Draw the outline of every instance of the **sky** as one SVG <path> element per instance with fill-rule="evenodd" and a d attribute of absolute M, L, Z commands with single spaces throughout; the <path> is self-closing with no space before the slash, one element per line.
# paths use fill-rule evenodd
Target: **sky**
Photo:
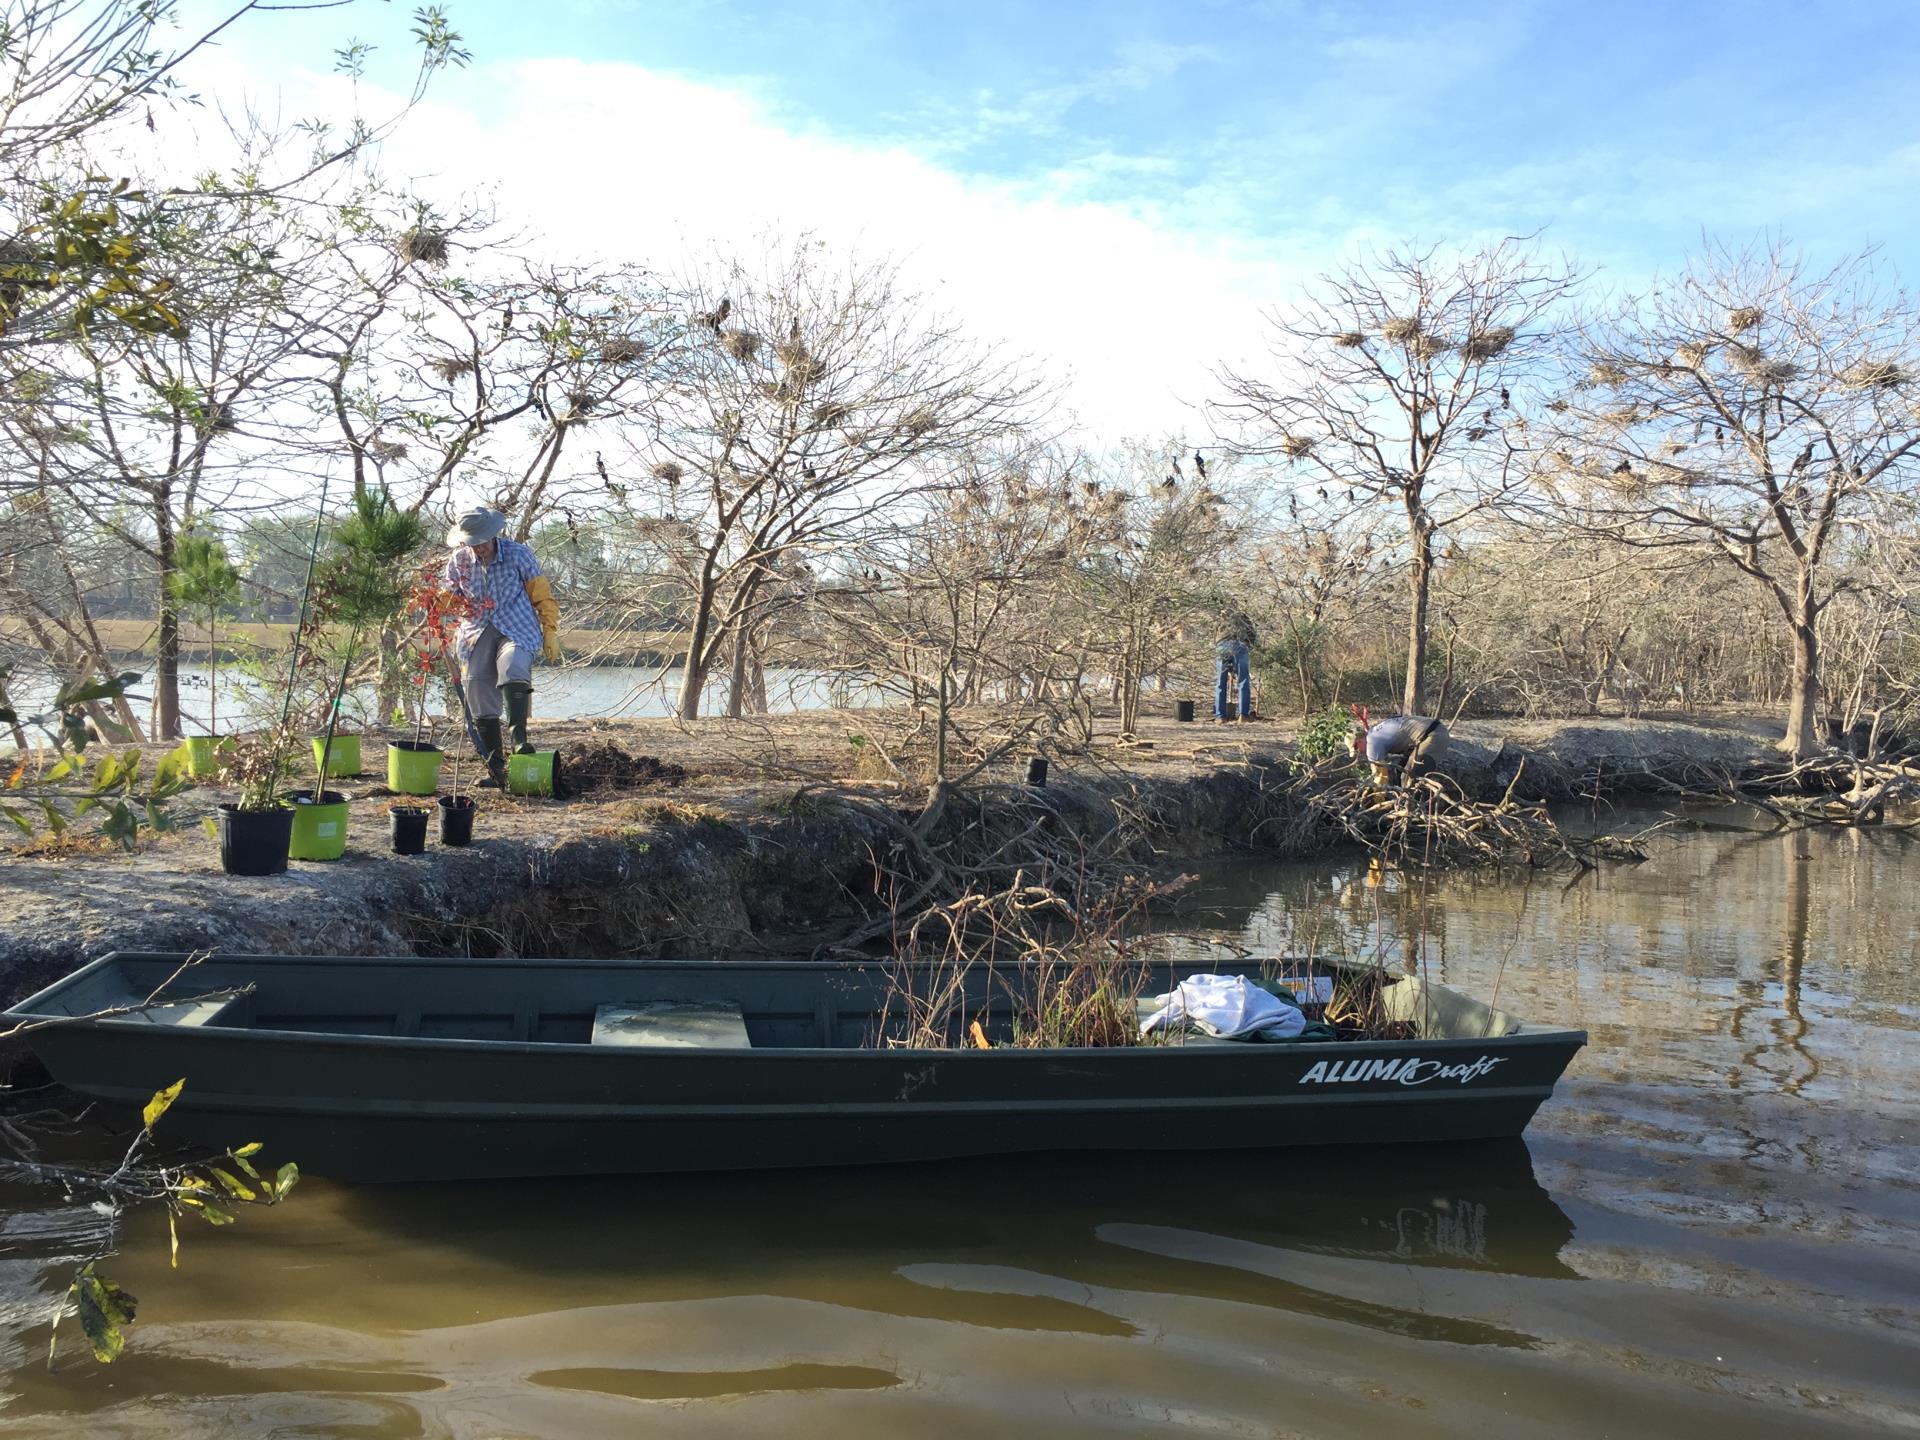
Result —
<path fill-rule="evenodd" d="M 1320 273 L 1392 245 L 1460 246 L 1526 233 L 1594 273 L 1594 291 L 1639 289 L 1712 237 L 1738 243 L 1783 236 L 1823 261 L 1875 245 L 1892 272 L 1920 277 L 1920 92 L 1908 75 L 1920 41 L 1920 5 L 1910 0 L 1549 3 L 1313 3 L 1309 0 L 975 0 L 971 3 L 724 0 L 447 0 L 473 63 L 442 77 L 386 145 L 382 168 L 443 203 L 481 197 L 554 257 L 609 258 L 673 269 L 720 247 L 803 233 L 902 266 L 909 281 L 983 337 L 1030 355 L 1062 379 L 1062 396 L 1089 438 L 1203 436 L 1216 370 L 1264 363 L 1263 313 L 1302 297 Z M 354 37 L 376 45 L 367 85 L 406 87 L 410 1 L 361 0 L 344 10 L 248 16 L 187 79 L 293 118 L 349 103 L 330 76 L 333 49 Z M 187 22 L 222 8 L 210 0 L 184 0 Z"/>

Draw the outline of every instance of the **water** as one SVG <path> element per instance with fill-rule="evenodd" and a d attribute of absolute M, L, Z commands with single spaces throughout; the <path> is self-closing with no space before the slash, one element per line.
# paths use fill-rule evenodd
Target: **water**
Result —
<path fill-rule="evenodd" d="M 72 1348 L 46 1372 L 44 1316 L 95 1222 L 13 1191 L 0 1274 L 6 1433 L 30 1436 L 983 1436 L 1656 1436 L 1900 1434 L 1920 1430 L 1920 945 L 1920 848 L 1892 837 L 1714 832 L 1655 842 L 1655 860 L 1566 887 L 1455 877 L 1421 890 L 1348 864 L 1211 866 L 1187 917 L 1257 948 L 1311 932 L 1323 946 L 1400 954 L 1533 1020 L 1586 1026 L 1593 1038 L 1521 1146 L 975 1162 L 915 1170 L 386 1189 L 304 1183 L 288 1207 L 186 1235 L 180 1270 L 169 1271 L 164 1222 L 143 1217 L 111 1270 L 143 1300 L 126 1357 L 105 1371 Z"/>
<path fill-rule="evenodd" d="M 543 719 L 667 716 L 675 712 L 683 670 L 630 666 L 579 666 L 560 670 L 536 669 L 536 711 Z M 209 709 L 216 708 L 222 731 L 231 731 L 236 724 L 255 728 L 279 717 L 280 694 L 276 686 L 262 686 L 228 666 L 220 669 L 217 707 L 210 707 L 210 673 L 202 666 L 181 667 L 181 703 L 186 733 L 206 734 Z M 780 713 L 885 703 L 877 693 L 840 675 L 795 668 L 775 668 L 765 671 L 769 712 Z M 12 696 L 22 715 L 50 708 L 55 692 L 49 683 L 28 681 L 19 685 Z M 125 667 L 141 673 L 141 679 L 128 687 L 136 713 L 144 723 L 151 712 L 151 674 L 135 660 Z M 710 679 L 703 693 L 701 714 L 724 714 L 729 696 L 725 673 Z M 348 695 L 343 708 L 355 723 L 376 722 L 374 693 L 367 689 Z M 431 691 L 431 705 L 445 704 L 447 687 L 435 684 Z"/>

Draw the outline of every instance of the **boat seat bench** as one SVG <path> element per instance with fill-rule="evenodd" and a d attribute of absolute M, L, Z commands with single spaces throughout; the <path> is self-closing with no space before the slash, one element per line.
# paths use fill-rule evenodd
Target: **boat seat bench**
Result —
<path fill-rule="evenodd" d="M 646 1048 L 749 1048 L 751 1043 L 742 1008 L 738 1003 L 702 1000 L 604 1004 L 596 1007 L 591 1035 L 592 1045 Z"/>
<path fill-rule="evenodd" d="M 237 1005 L 242 996 L 224 995 L 158 1003 L 128 1014 L 124 1018 L 131 1021 L 183 1027 L 202 1027 L 210 1024 Z"/>

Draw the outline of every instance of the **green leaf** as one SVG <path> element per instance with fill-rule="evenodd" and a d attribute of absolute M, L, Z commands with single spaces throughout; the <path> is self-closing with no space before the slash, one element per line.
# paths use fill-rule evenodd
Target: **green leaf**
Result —
<path fill-rule="evenodd" d="M 189 1195 L 181 1197 L 181 1204 L 192 1209 L 211 1225 L 220 1226 L 233 1223 L 234 1217 L 230 1212 L 208 1201 Z"/>
<path fill-rule="evenodd" d="M 234 1158 L 240 1159 L 252 1156 L 260 1152 L 263 1147 L 262 1142 L 248 1142 L 232 1152 Z"/>
<path fill-rule="evenodd" d="M 177 1269 L 179 1244 L 177 1225 L 177 1216 L 171 1207 L 168 1211 L 168 1219 L 170 1238 L 170 1267 Z"/>
<path fill-rule="evenodd" d="M 150 1132 L 158 1121 L 178 1098 L 184 1086 L 186 1080 L 182 1077 L 154 1094 L 143 1110 L 143 1127 Z"/>
<path fill-rule="evenodd" d="M 255 1192 L 241 1181 L 226 1171 L 215 1166 L 207 1166 L 207 1172 L 234 1198 L 249 1202 L 255 1201 L 258 1197 Z"/>
<path fill-rule="evenodd" d="M 10 806 L 0 806 L 0 814 L 10 821 L 26 836 L 31 837 L 34 832 L 32 823 L 26 816 L 16 809 Z"/>
<path fill-rule="evenodd" d="M 209 815 L 203 817 L 200 823 L 202 828 L 209 838 L 218 840 L 218 825 L 214 816 Z"/>
<path fill-rule="evenodd" d="M 297 1166 L 294 1162 L 287 1162 L 280 1167 L 272 1184 L 272 1199 L 275 1204 L 284 1199 L 298 1181 L 299 1173 Z"/>
<path fill-rule="evenodd" d="M 66 710 L 88 702 L 119 695 L 141 678 L 138 672 L 124 672 L 112 679 L 83 682 L 61 690 L 57 695 L 54 704 L 56 709 Z"/>
<path fill-rule="evenodd" d="M 69 1291 L 79 1320 L 96 1360 L 103 1364 L 110 1364 L 121 1354 L 124 1347 L 124 1326 L 135 1318 L 136 1298 L 113 1282 L 97 1274 L 90 1260 L 78 1273 Z"/>

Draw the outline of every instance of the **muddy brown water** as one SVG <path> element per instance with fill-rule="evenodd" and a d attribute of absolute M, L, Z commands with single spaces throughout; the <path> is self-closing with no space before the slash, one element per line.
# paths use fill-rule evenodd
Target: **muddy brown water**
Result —
<path fill-rule="evenodd" d="M 1895 839 L 1712 831 L 1654 843 L 1654 860 L 1564 888 L 1456 876 L 1423 889 L 1347 865 L 1212 865 L 1187 917 L 1260 947 L 1289 940 L 1401 955 L 1528 1018 L 1587 1027 L 1593 1040 L 1523 1144 L 1170 1157 L 1039 1157 L 890 1171 L 381 1189 L 305 1183 L 289 1206 L 185 1237 L 180 1270 L 169 1272 L 164 1222 L 137 1220 L 111 1271 L 142 1299 L 125 1357 L 103 1369 L 70 1336 L 52 1373 L 45 1366 L 47 1312 L 98 1220 L 8 1190 L 0 1280 L 5 1376 L 0 1432 L 28 1436 L 530 1437 L 723 1436 L 1629 1436 L 1746 1437 L 1913 1433 L 1920 1419 L 1920 845 Z"/>

